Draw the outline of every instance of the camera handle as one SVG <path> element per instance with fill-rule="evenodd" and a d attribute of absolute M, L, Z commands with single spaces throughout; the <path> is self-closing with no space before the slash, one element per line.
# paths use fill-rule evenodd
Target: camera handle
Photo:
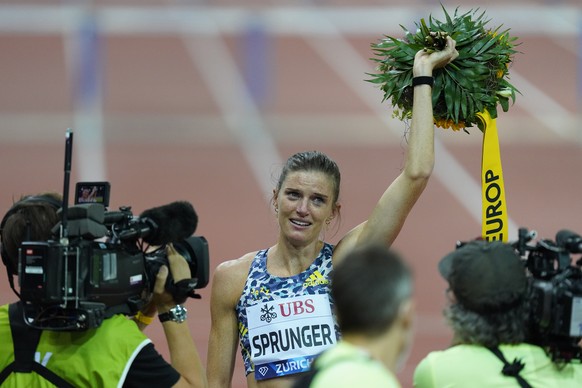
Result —
<path fill-rule="evenodd" d="M 198 282 L 196 278 L 191 278 L 189 279 L 183 279 L 177 282 L 173 282 L 165 287 L 173 295 L 174 301 L 178 304 L 184 303 L 188 297 L 199 299 L 202 297 L 194 292 Z"/>

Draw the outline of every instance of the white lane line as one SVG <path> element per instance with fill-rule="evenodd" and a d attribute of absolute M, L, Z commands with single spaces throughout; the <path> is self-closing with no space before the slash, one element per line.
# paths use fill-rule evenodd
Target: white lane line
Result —
<path fill-rule="evenodd" d="M 511 71 L 511 81 L 522 94 L 520 97 L 520 106 L 548 129 L 565 139 L 572 137 L 569 130 L 572 114 L 552 98 L 526 79 L 514 71 Z"/>
<path fill-rule="evenodd" d="M 216 26 L 215 22 L 212 18 L 204 20 L 206 30 L 213 33 L 201 35 L 193 35 L 185 34 L 183 40 L 191 59 L 203 76 L 204 82 L 219 107 L 228 128 L 238 141 L 267 201 L 272 195 L 273 183 L 271 179 L 274 172 L 273 168 L 282 164 L 282 160 L 278 152 L 275 142 L 267 129 L 259 111 L 247 87 L 245 82 Z"/>
<path fill-rule="evenodd" d="M 90 10 L 78 9 L 75 20 L 75 28 L 69 29 L 63 29 L 65 62 L 68 69 L 67 73 L 71 77 L 72 93 L 74 102 L 73 125 L 70 126 L 74 135 L 73 140 L 73 161 L 71 170 L 73 175 L 80 181 L 96 181 L 107 180 L 106 153 L 103 125 L 102 96 L 102 63 L 104 59 L 103 52 L 88 53 L 88 50 L 92 51 L 96 48 L 89 45 L 100 44 L 95 41 L 89 41 L 91 33 L 97 34 L 93 39 L 101 39 L 98 21 L 89 19 L 96 16 L 90 14 Z M 93 58 L 95 68 L 84 62 L 89 54 L 97 57 Z M 84 29 L 95 29 L 90 31 Z"/>
<path fill-rule="evenodd" d="M 272 6 L 265 7 L 234 6 L 214 7 L 203 5 L 183 5 L 95 6 L 95 12 L 103 23 L 104 32 L 115 34 L 123 33 L 145 35 L 174 34 L 183 32 L 184 26 L 188 26 L 188 33 L 203 33 L 207 26 L 204 21 L 209 18 L 214 19 L 218 30 L 222 33 L 239 33 L 247 28 L 243 19 L 250 13 L 258 14 L 266 20 L 268 32 L 277 34 L 319 33 L 319 26 L 308 23 L 301 18 L 313 8 L 303 5 L 284 6 L 276 3 Z M 561 37 L 568 36 L 579 36 L 582 8 L 572 5 L 502 5 L 480 7 L 495 24 L 511 27 L 512 32 L 518 35 L 537 35 Z M 405 24 L 412 29 L 413 23 L 419 15 L 426 18 L 430 15 L 442 20 L 444 15 L 440 6 L 382 6 L 318 7 L 320 13 L 333 23 L 341 33 L 352 35 L 366 35 L 391 32 L 400 32 L 399 24 Z M 58 33 L 63 30 L 74 30 L 79 7 L 83 7 L 83 3 L 52 5 L 0 5 L 0 33 L 20 33 L 45 34 Z M 461 5 L 460 13 L 478 8 L 470 5 Z"/>

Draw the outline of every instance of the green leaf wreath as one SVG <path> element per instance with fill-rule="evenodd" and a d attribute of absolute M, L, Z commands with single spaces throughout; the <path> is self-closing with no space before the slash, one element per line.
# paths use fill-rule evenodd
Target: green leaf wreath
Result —
<path fill-rule="evenodd" d="M 429 52 L 444 49 L 447 35 L 456 40 L 456 48 L 459 54 L 458 58 L 444 67 L 433 71 L 434 80 L 433 93 L 433 110 L 435 125 L 444 128 L 451 128 L 456 131 L 476 125 L 480 130 L 484 130 L 482 121 L 476 115 L 487 110 L 492 118 L 497 118 L 497 104 L 507 113 L 511 101 L 515 102 L 516 92 L 521 94 L 509 81 L 509 68 L 513 60 L 517 37 L 509 37 L 509 29 L 501 31 L 501 26 L 491 29 L 486 28 L 488 21 L 484 12 L 477 14 L 478 10 L 472 10 L 459 15 L 457 7 L 452 18 L 442 6 L 447 21 L 443 22 L 429 16 L 428 25 L 424 19 L 414 23 L 418 30 L 413 34 L 401 25 L 406 34 L 404 40 L 388 36 L 378 42 L 371 45 L 376 57 L 370 59 L 378 63 L 375 74 L 367 73 L 373 78 L 366 80 L 378 85 L 384 93 L 383 101 L 391 100 L 395 117 L 405 121 L 411 117 L 412 101 L 412 71 L 415 54 L 422 49 Z"/>

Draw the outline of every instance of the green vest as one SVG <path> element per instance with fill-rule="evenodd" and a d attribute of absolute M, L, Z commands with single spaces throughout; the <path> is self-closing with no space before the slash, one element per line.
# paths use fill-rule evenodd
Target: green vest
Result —
<path fill-rule="evenodd" d="M 135 322 L 122 315 L 116 315 L 103 321 L 101 327 L 84 331 L 43 331 L 35 354 L 35 361 L 40 363 L 71 384 L 77 387 L 114 387 L 123 385 L 125 378 L 133 360 L 142 348 L 151 342 L 138 328 Z M 14 361 L 14 351 L 11 331 L 9 322 L 8 305 L 0 306 L 0 371 Z M 4 383 L 2 387 L 22 387 L 33 386 L 41 388 L 54 386 L 55 385 L 34 373 L 12 373 Z"/>

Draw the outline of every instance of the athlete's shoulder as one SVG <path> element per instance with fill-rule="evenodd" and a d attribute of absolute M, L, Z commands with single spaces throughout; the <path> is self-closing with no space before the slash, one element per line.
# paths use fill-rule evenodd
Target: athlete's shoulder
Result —
<path fill-rule="evenodd" d="M 222 286 L 235 286 L 238 290 L 238 287 L 243 285 L 248 275 L 252 262 L 259 251 L 253 251 L 245 254 L 237 259 L 227 260 L 219 264 L 214 271 L 213 282 Z"/>
<path fill-rule="evenodd" d="M 245 254 L 242 256 L 236 259 L 227 260 L 222 262 L 217 266 L 215 271 L 215 275 L 219 273 L 225 276 L 235 276 L 238 274 L 246 275 L 252 262 L 257 255 L 258 251 L 254 251 Z"/>

